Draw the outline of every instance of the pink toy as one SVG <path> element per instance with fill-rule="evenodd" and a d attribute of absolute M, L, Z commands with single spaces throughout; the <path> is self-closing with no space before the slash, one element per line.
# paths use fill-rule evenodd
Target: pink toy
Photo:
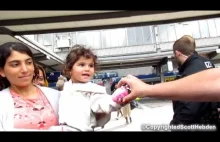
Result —
<path fill-rule="evenodd" d="M 123 100 L 122 99 L 130 93 L 130 89 L 126 86 L 121 86 L 123 87 L 118 88 L 112 95 L 113 98 L 112 98 L 114 102 L 119 103 Z"/>

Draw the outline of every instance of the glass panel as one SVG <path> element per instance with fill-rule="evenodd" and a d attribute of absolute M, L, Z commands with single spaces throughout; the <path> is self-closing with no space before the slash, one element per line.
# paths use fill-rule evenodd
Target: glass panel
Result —
<path fill-rule="evenodd" d="M 38 35 L 34 35 L 34 40 L 37 41 L 38 41 Z"/>
<path fill-rule="evenodd" d="M 168 38 L 169 41 L 175 41 L 176 39 L 175 26 L 174 24 L 167 24 L 167 28 Z"/>
<path fill-rule="evenodd" d="M 93 48 L 97 48 L 95 49 L 100 48 L 101 48 L 101 44 L 100 31 L 93 31 L 92 30 L 91 35 L 87 35 L 93 37 Z"/>
<path fill-rule="evenodd" d="M 111 47 L 117 47 L 126 46 L 126 42 L 125 29 L 113 29 L 115 30 L 111 30 L 111 35 L 110 33 L 111 39 Z"/>
<path fill-rule="evenodd" d="M 209 32 L 208 25 L 206 20 L 200 20 L 199 23 L 201 35 L 201 38 L 204 38 L 209 37 Z"/>
<path fill-rule="evenodd" d="M 159 25 L 158 28 L 159 26 L 158 30 L 159 38 L 159 42 L 168 42 L 168 36 L 167 32 L 166 25 Z"/>
<path fill-rule="evenodd" d="M 181 38 L 184 34 L 183 33 L 183 27 L 182 23 L 175 23 L 174 26 L 175 24 L 176 34 L 177 39 Z"/>
<path fill-rule="evenodd" d="M 77 35 L 77 43 L 80 44 L 81 44 L 92 47 L 93 48 L 100 48 L 100 33 L 96 31 L 87 31 L 85 32 L 79 32 Z"/>
<path fill-rule="evenodd" d="M 182 28 L 182 33 L 183 35 L 181 36 L 188 35 L 192 36 L 193 34 L 191 28 L 191 26 L 189 22 L 183 22 L 182 25 L 183 30 Z"/>
<path fill-rule="evenodd" d="M 192 33 L 192 37 L 195 38 L 200 38 L 200 34 L 199 25 L 198 21 L 190 21 L 192 22 L 187 22 L 190 24 Z"/>
<path fill-rule="evenodd" d="M 71 35 L 72 41 L 71 39 L 72 45 L 73 45 L 77 44 L 76 33 L 77 32 L 72 32 Z"/>
<path fill-rule="evenodd" d="M 77 40 L 77 44 L 81 44 L 86 45 L 87 44 L 86 41 L 86 34 L 83 32 L 77 32 L 77 38 L 76 36 Z"/>
<path fill-rule="evenodd" d="M 131 28 L 127 28 L 127 32 L 128 42 L 128 46 L 132 46 L 136 44 L 136 42 L 135 31 L 133 27 Z"/>
<path fill-rule="evenodd" d="M 44 41 L 43 34 L 39 34 L 37 40 L 40 44 L 44 45 Z"/>
<path fill-rule="evenodd" d="M 146 44 L 152 44 L 155 40 L 151 37 L 154 37 L 154 34 L 151 27 L 149 26 L 143 26 L 143 43 Z"/>
<path fill-rule="evenodd" d="M 111 47 L 111 43 L 110 30 L 103 30 L 102 33 L 102 44 L 103 48 L 106 48 Z"/>
<path fill-rule="evenodd" d="M 51 34 L 44 34 L 44 45 L 47 46 L 53 45 L 53 35 Z"/>
<path fill-rule="evenodd" d="M 215 23 L 217 31 L 217 36 L 220 36 L 220 18 L 216 18 L 215 21 Z"/>
<path fill-rule="evenodd" d="M 142 27 L 135 27 L 136 43 L 136 45 L 142 45 L 143 43 L 143 38 Z"/>
<path fill-rule="evenodd" d="M 209 19 L 208 21 L 207 19 L 209 31 L 210 37 L 217 37 L 217 32 L 214 19 Z"/>
<path fill-rule="evenodd" d="M 94 45 L 93 35 L 92 37 L 91 34 L 92 33 L 87 32 L 83 34 L 85 34 L 85 40 L 86 38 L 85 45 L 90 47 L 95 48 Z"/>

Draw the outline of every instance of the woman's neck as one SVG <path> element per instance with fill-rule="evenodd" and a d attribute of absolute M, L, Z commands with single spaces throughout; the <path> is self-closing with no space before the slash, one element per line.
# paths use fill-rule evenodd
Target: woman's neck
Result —
<path fill-rule="evenodd" d="M 33 99 L 37 98 L 38 95 L 36 87 L 32 84 L 29 85 L 24 87 L 14 86 L 16 85 L 11 85 L 10 88 L 12 90 L 23 97 L 27 99 Z"/>

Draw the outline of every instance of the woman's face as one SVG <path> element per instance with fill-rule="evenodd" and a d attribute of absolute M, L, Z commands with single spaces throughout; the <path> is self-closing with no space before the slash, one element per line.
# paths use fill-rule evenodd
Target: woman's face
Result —
<path fill-rule="evenodd" d="M 0 71 L 1 76 L 6 77 L 10 83 L 12 85 L 20 87 L 25 87 L 31 84 L 34 74 L 34 68 L 33 61 L 31 57 L 25 53 L 21 53 L 17 51 L 12 51 L 10 56 L 6 59 L 6 62 L 4 68 L 1 68 Z"/>
<path fill-rule="evenodd" d="M 41 86 L 45 86 L 45 82 L 43 74 L 43 73 L 39 68 L 39 73 L 37 77 L 34 82 L 36 82 L 34 83 Z"/>

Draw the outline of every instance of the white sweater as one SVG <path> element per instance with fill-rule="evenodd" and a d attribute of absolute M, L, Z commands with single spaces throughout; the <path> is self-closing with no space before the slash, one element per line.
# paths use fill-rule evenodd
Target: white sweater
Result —
<path fill-rule="evenodd" d="M 0 91 L 0 131 L 37 131 L 39 130 L 25 129 L 15 129 L 14 126 L 14 102 L 10 93 L 9 88 L 3 89 L 5 90 Z M 55 112 L 58 119 L 58 106 L 60 96 L 60 92 L 54 89 L 49 88 L 47 87 L 43 87 L 37 86 L 45 95 L 48 100 L 53 108 L 53 109 Z"/>
<path fill-rule="evenodd" d="M 67 82 L 65 82 L 63 91 L 61 91 L 61 94 L 59 104 L 59 123 L 64 123 L 68 124 L 68 125 L 81 130 L 82 131 L 93 131 L 93 127 L 104 126 L 110 119 L 112 110 L 113 111 L 117 111 L 121 106 L 113 101 L 111 96 L 106 93 L 106 91 L 105 87 L 100 86 L 96 84 L 90 82 L 86 83 L 72 83 L 71 80 Z M 103 115 L 98 121 L 96 118 L 96 114 L 99 113 L 104 113 L 104 117 Z"/>

